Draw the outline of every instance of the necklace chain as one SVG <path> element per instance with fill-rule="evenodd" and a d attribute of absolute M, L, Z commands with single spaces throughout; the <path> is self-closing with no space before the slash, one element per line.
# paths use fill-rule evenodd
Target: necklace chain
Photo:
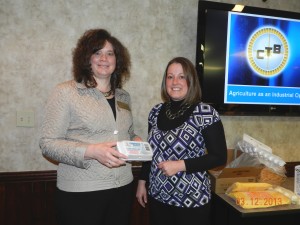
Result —
<path fill-rule="evenodd" d="M 113 93 L 111 89 L 107 92 L 100 92 L 105 96 L 103 97 L 108 97 Z"/>
<path fill-rule="evenodd" d="M 166 115 L 168 118 L 168 119 L 172 120 L 181 116 L 186 112 L 186 110 L 190 108 L 191 106 L 191 105 L 187 103 L 183 104 L 179 110 L 175 113 L 172 113 L 170 107 L 171 109 L 171 104 L 169 101 L 166 105 Z"/>

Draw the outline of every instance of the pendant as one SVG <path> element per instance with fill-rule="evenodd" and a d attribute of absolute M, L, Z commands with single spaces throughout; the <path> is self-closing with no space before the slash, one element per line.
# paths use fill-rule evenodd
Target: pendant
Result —
<path fill-rule="evenodd" d="M 112 94 L 112 90 L 107 91 L 109 92 L 100 92 L 105 96 L 103 97 L 108 97 Z"/>

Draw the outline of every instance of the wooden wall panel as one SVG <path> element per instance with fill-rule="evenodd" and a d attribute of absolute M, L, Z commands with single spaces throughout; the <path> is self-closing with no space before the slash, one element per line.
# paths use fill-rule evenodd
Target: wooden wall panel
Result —
<path fill-rule="evenodd" d="M 56 188 L 56 171 L 36 171 L 32 172 L 22 172 L 0 173 L 0 225 L 57 225 L 55 215 L 54 197 Z M 138 203 L 135 197 L 135 193 L 132 194 L 134 200 L 131 225 L 149 225 L 148 214 L 148 210 L 141 207 Z M 133 171 L 135 179 L 134 182 L 136 188 L 137 178 L 139 171 L 139 167 L 134 167 Z"/>
<path fill-rule="evenodd" d="M 33 172 L 22 172 L 4 173 L 0 173 L 0 225 L 56 225 L 55 218 L 53 197 L 55 192 L 56 180 L 56 171 L 37 171 Z"/>
<path fill-rule="evenodd" d="M 51 171 L 18 172 L 5 173 L 0 173 L 0 225 L 57 225 L 55 218 L 54 196 L 56 188 L 56 171 Z M 134 200 L 131 225 L 149 225 L 149 213 L 147 208 L 145 209 L 139 205 L 135 197 L 135 193 L 132 194 Z M 292 162 L 286 164 L 287 176 L 292 177 L 294 174 L 294 169 L 295 165 L 300 165 L 300 162 Z M 135 190 L 136 190 L 137 180 L 140 169 L 141 167 L 137 166 L 133 168 Z"/>

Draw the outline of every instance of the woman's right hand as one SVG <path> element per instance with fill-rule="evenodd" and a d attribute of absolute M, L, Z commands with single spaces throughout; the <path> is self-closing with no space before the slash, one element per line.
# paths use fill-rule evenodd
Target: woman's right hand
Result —
<path fill-rule="evenodd" d="M 141 206 L 145 208 L 145 207 L 147 203 L 147 198 L 146 181 L 144 180 L 139 180 L 138 183 L 136 195 L 137 200 Z"/>
<path fill-rule="evenodd" d="M 121 153 L 115 149 L 116 145 L 116 142 L 102 142 L 104 143 L 93 144 L 89 145 L 86 150 L 85 155 L 85 159 L 95 159 L 104 165 L 110 168 L 117 167 L 119 167 L 126 164 L 125 160 L 122 160 L 127 158 L 127 156 Z"/>

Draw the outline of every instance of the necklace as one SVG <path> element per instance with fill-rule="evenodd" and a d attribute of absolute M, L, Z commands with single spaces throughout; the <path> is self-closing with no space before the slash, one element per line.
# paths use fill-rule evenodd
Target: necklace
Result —
<path fill-rule="evenodd" d="M 105 97 L 109 97 L 113 92 L 111 89 L 107 92 L 101 92 L 104 96 Z"/>
<path fill-rule="evenodd" d="M 187 103 L 183 104 L 179 110 L 175 113 L 172 113 L 170 107 L 171 109 L 171 104 L 169 101 L 166 105 L 166 115 L 168 118 L 168 119 L 172 120 L 181 116 L 186 112 L 186 110 L 190 108 L 191 106 L 191 105 Z"/>

